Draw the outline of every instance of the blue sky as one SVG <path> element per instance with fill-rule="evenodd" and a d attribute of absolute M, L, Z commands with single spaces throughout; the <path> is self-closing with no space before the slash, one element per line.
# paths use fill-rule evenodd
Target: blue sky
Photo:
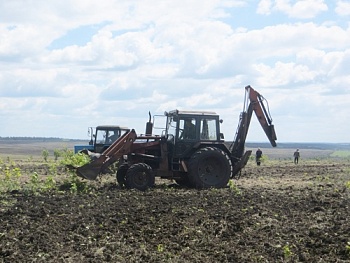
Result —
<path fill-rule="evenodd" d="M 137 133 L 144 133 L 149 111 L 154 115 L 175 109 L 216 111 L 223 118 L 222 130 L 227 140 L 233 139 L 243 105 L 245 85 L 251 85 L 267 99 L 279 142 L 350 142 L 349 130 L 350 100 L 350 1 L 340 0 L 331 1 L 315 0 L 263 0 L 259 1 L 209 0 L 172 1 L 162 0 L 127 1 L 111 0 L 98 1 L 86 0 L 57 0 L 43 1 L 12 0 L 0 2 L 0 119 L 2 126 L 0 137 L 14 136 L 55 137 L 78 139 L 87 139 L 87 127 L 105 124 L 117 124 L 135 129 Z M 253 117 L 247 141 L 268 141 L 257 121 Z"/>

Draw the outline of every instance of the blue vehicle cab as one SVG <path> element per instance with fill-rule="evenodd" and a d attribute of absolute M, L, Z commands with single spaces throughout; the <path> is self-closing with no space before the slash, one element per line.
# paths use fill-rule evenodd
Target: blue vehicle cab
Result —
<path fill-rule="evenodd" d="M 102 125 L 98 126 L 94 129 L 93 127 L 89 127 L 88 133 L 90 137 L 90 139 L 89 144 L 83 145 L 75 145 L 74 148 L 74 153 L 77 153 L 83 151 L 88 151 L 96 153 L 101 153 L 105 150 L 116 140 L 122 135 L 126 132 L 130 131 L 129 130 L 128 128 L 114 125 Z"/>

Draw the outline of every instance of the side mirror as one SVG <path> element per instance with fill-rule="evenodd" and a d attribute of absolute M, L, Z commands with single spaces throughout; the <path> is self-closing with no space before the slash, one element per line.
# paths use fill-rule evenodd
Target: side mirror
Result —
<path fill-rule="evenodd" d="M 222 133 L 220 133 L 220 139 L 224 139 L 224 134 Z"/>

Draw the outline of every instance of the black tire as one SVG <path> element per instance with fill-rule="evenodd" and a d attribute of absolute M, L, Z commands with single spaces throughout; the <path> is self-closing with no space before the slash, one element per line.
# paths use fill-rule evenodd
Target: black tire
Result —
<path fill-rule="evenodd" d="M 226 187 L 231 176 L 232 172 L 232 163 L 229 157 L 225 152 L 218 148 L 214 147 L 207 147 L 199 150 L 193 154 L 189 161 L 189 178 L 191 182 L 197 189 L 212 188 L 221 188 Z"/>
<path fill-rule="evenodd" d="M 190 180 L 187 173 L 183 173 L 185 174 L 182 174 L 182 178 L 180 179 L 175 179 L 175 181 L 179 186 L 193 188 L 194 186 Z"/>
<path fill-rule="evenodd" d="M 132 189 L 137 189 L 143 191 L 144 191 L 154 186 L 155 182 L 155 177 L 150 166 L 144 163 L 136 163 L 138 164 L 134 164 L 127 170 L 126 175 L 126 179 L 125 184 L 127 188 Z"/>
<path fill-rule="evenodd" d="M 124 187 L 126 184 L 126 175 L 128 168 L 128 166 L 126 165 L 121 165 L 118 169 L 116 174 L 116 178 L 118 183 L 121 187 Z"/>

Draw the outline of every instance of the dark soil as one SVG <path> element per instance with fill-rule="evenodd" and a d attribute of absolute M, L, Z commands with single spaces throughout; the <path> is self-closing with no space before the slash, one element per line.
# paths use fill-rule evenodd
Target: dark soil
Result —
<path fill-rule="evenodd" d="M 350 181 L 350 164 L 320 164 L 269 166 L 265 163 L 262 167 L 248 166 L 240 179 L 228 188 L 217 190 L 205 190 L 201 191 L 165 185 L 163 180 L 155 189 L 144 192 L 119 189 L 113 182 L 101 184 L 88 194 L 50 193 L 29 196 L 19 192 L 14 192 L 4 195 L 0 203 L 0 262 L 350 262 L 350 215 L 349 204 L 350 190 L 345 184 Z"/>

